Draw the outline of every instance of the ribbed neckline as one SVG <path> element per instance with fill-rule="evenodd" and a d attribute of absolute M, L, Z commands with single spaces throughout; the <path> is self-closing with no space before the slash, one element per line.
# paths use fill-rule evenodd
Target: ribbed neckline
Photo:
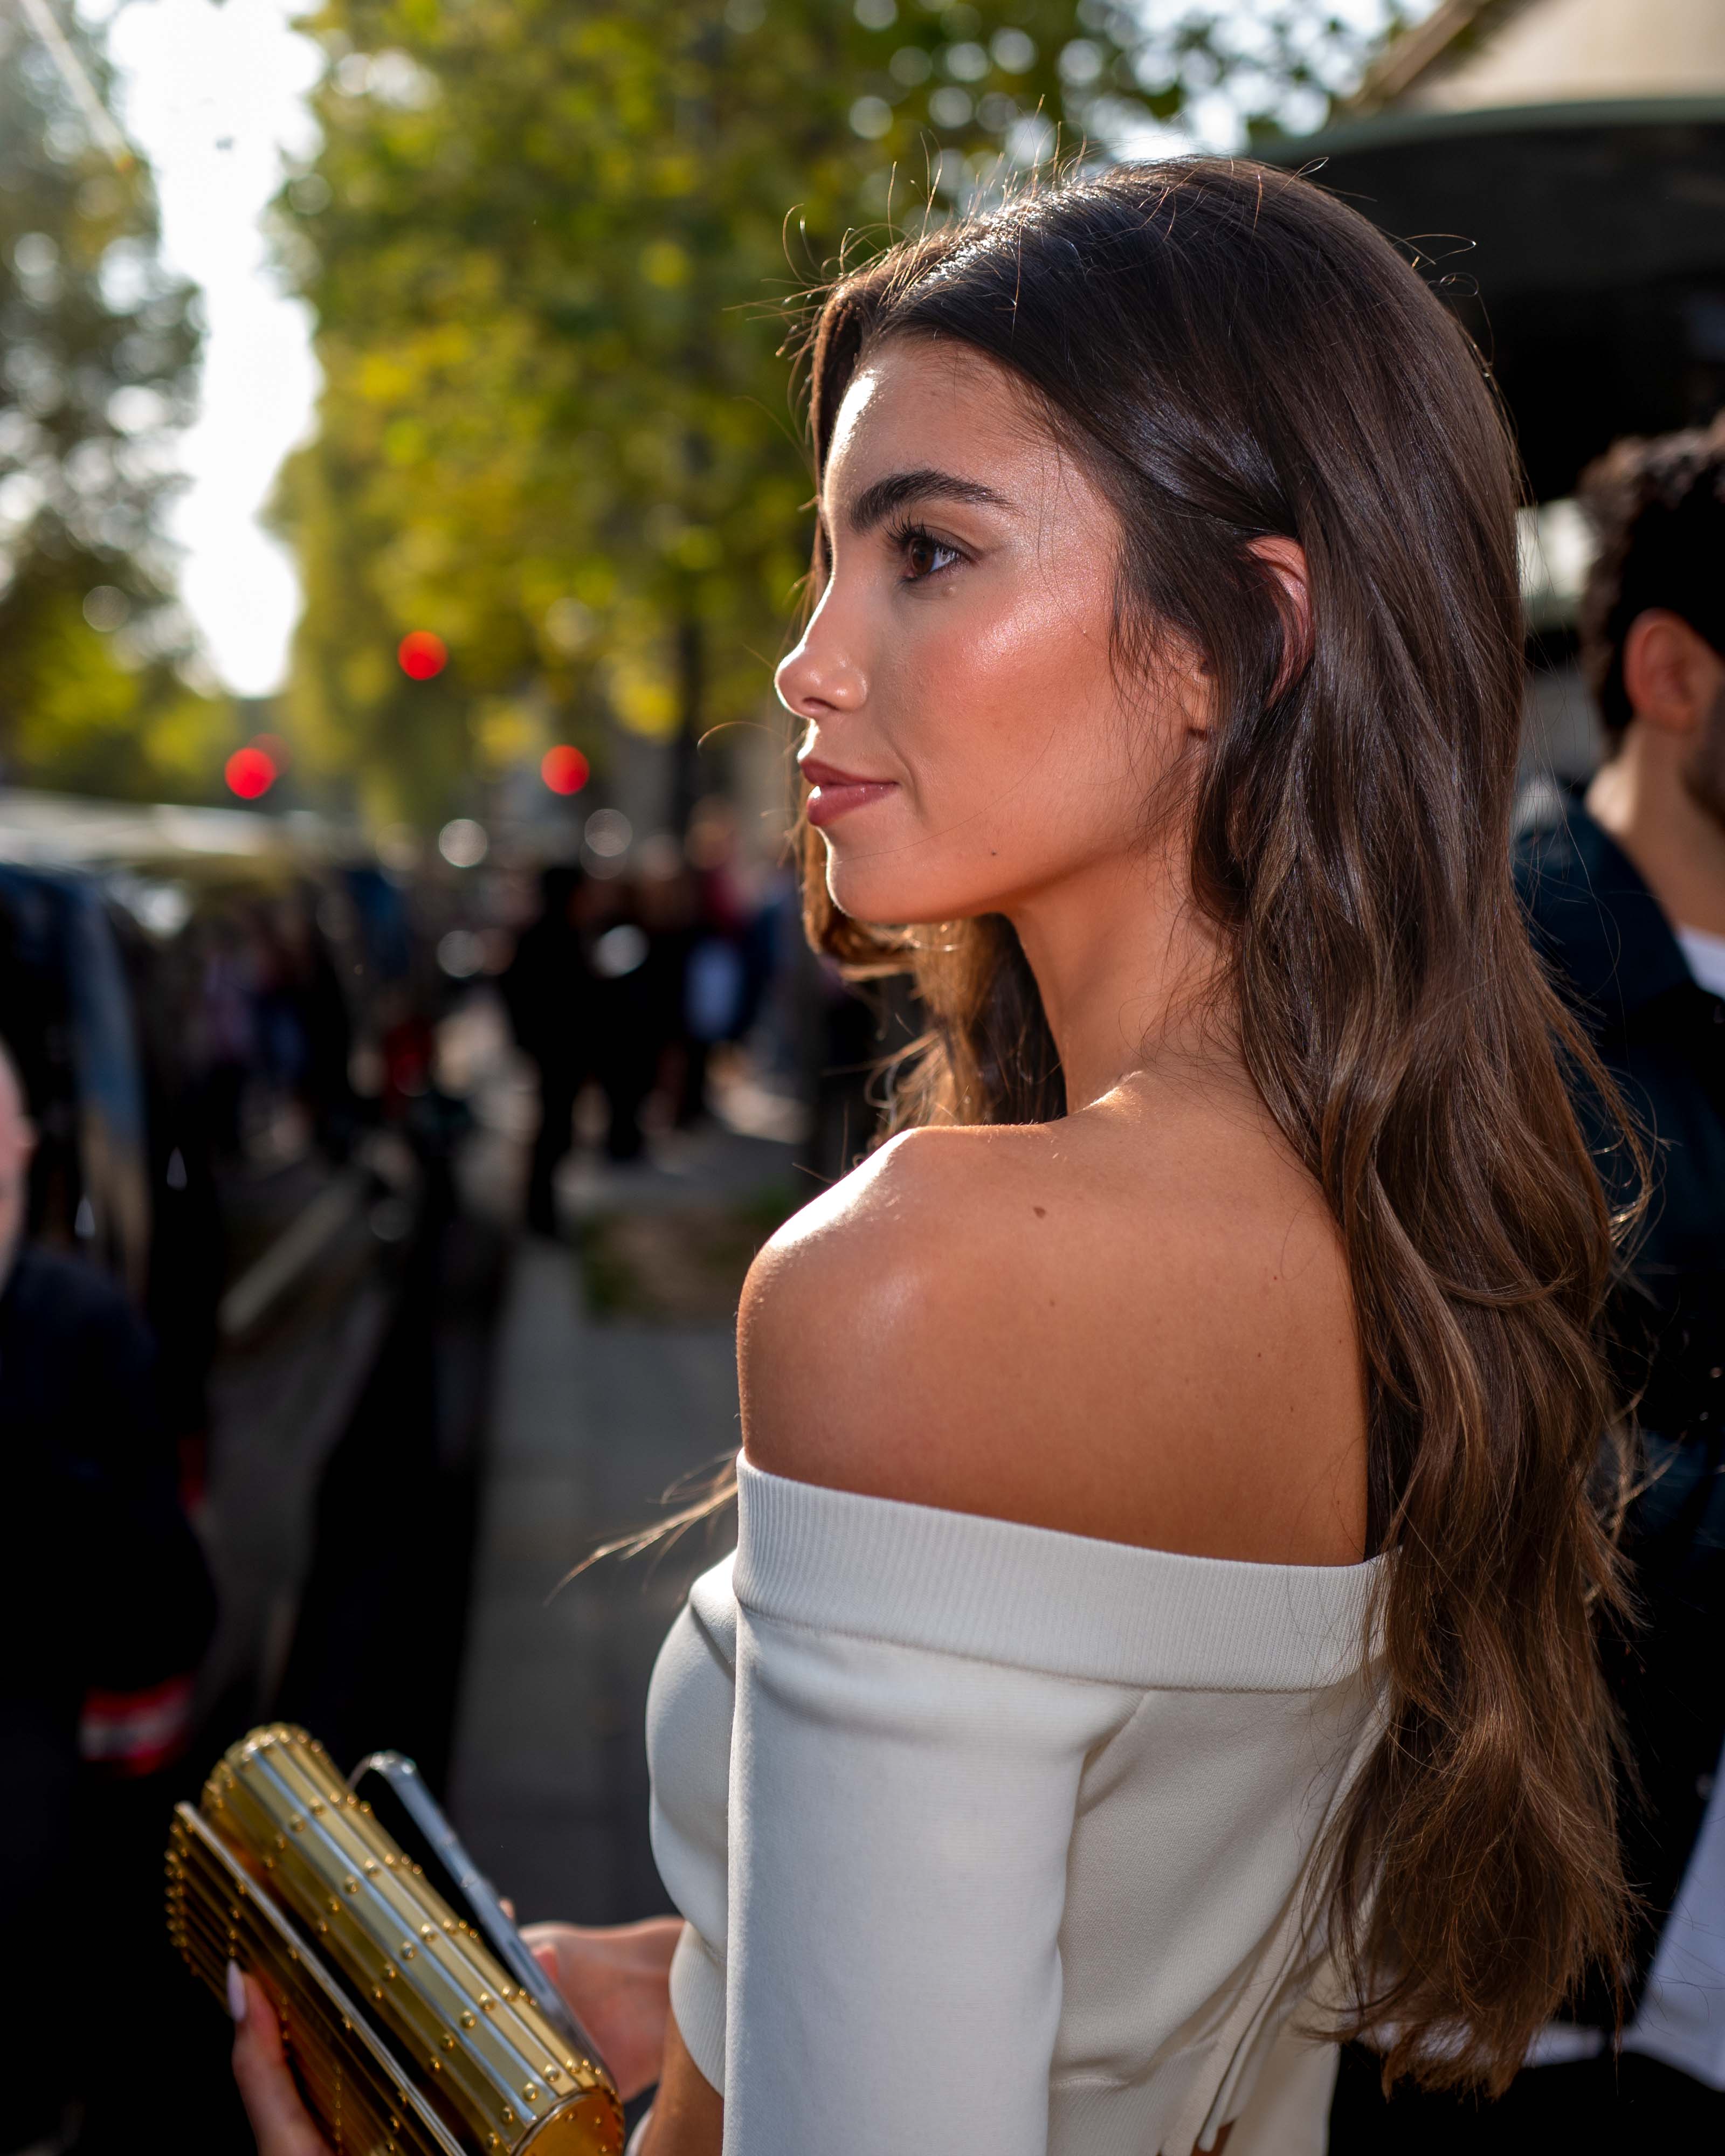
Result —
<path fill-rule="evenodd" d="M 832 1489 L 776 1476 L 739 1457 L 739 1537 L 733 1583 L 738 1605 L 764 1617 L 1078 1679 L 1168 1689 L 1302 1691 L 1327 1688 L 1361 1672 L 1368 1659 L 1366 1629 L 1385 1558 L 1337 1568 L 1273 1565 L 1190 1557 Z"/>

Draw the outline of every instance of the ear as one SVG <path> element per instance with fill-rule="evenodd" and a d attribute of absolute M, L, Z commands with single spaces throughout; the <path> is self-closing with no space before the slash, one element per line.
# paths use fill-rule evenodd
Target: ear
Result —
<path fill-rule="evenodd" d="M 1313 634 L 1308 566 L 1303 547 L 1294 539 L 1272 535 L 1252 542 L 1248 551 L 1270 570 L 1278 587 L 1285 627 L 1285 663 L 1276 686 L 1278 695 L 1307 664 L 1312 653 Z"/>
<path fill-rule="evenodd" d="M 1685 736 L 1694 732 L 1717 703 L 1725 663 L 1678 614 L 1662 609 L 1649 609 L 1638 615 L 1629 629 L 1622 651 L 1625 690 L 1635 718 L 1661 733 Z"/>

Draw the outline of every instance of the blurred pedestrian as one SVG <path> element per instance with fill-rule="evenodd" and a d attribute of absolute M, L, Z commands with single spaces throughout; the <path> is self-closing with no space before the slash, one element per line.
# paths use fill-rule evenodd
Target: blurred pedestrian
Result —
<path fill-rule="evenodd" d="M 740 1040 L 754 1020 L 767 976 L 768 938 L 758 931 L 762 908 L 740 864 L 736 808 L 721 796 L 711 796 L 696 804 L 685 843 L 686 857 L 695 880 L 696 917 L 686 972 L 681 1019 L 688 1062 L 678 1121 L 691 1125 L 710 1112 L 707 1072 L 714 1048 Z"/>
<path fill-rule="evenodd" d="M 1569 2152 L 1725 2144 L 1725 417 L 1707 432 L 1621 444 L 1585 475 L 1582 492 L 1601 544 L 1584 602 L 1582 652 L 1608 737 L 1608 758 L 1594 778 L 1523 838 L 1517 866 L 1522 894 L 1542 944 L 1591 1027 L 1600 1056 L 1656 1144 L 1652 1206 L 1614 1314 L 1624 1394 L 1635 1398 L 1648 1454 L 1646 1486 L 1630 1512 L 1625 1543 L 1645 1620 L 1629 1640 L 1608 1642 L 1607 1661 L 1635 1767 L 1621 1797 L 1626 1872 L 1641 1890 L 1637 1953 L 1620 2057 L 1611 2048 L 1618 2004 L 1603 1983 L 1580 2002 L 1574 2022 L 1549 2030 L 1502 2105 L 1483 2115 L 1449 2098 L 1408 2093 L 1384 2104 L 1371 2061 L 1351 2060 L 1332 2146 L 1342 2152 L 1558 2146 Z"/>
<path fill-rule="evenodd" d="M 0 1047 L 0 1470 L 10 1535 L 0 1583 L 0 1933 L 9 1946 L 0 1972 L 0 2020 L 8 2069 L 0 2079 L 0 2148 L 18 2148 L 55 2133 L 68 2099 L 87 2092 L 89 2041 L 66 2003 L 90 1982 L 87 1942 L 100 1936 L 102 1983 L 125 1997 L 131 1958 L 157 1945 L 157 1896 L 148 1892 L 148 1932 L 131 1881 L 108 1876 L 126 1861 L 103 1827 L 110 1808 L 90 1802 L 93 1777 L 138 1783 L 172 1763 L 191 1736 L 194 1673 L 213 1627 L 213 1598 L 205 1561 L 177 1499 L 174 1453 L 155 1411 L 151 1338 L 120 1289 L 90 1265 L 30 1245 L 24 1239 L 28 1173 L 35 1138 L 13 1060 Z M 78 1885 L 100 1881 L 100 1928 L 85 1929 Z M 161 1804 L 151 1806 L 151 1833 L 159 1832 Z"/>
<path fill-rule="evenodd" d="M 624 1164 L 642 1158 L 646 1146 L 642 1112 L 661 1080 L 667 1050 L 676 1034 L 687 952 L 687 932 L 675 880 L 643 876 L 638 867 L 629 877 L 593 887 L 587 929 L 593 980 L 593 1071 L 606 1098 L 605 1151 L 611 1162 Z"/>
<path fill-rule="evenodd" d="M 352 1015 L 326 942 L 317 932 L 311 894 L 302 891 L 275 903 L 269 910 L 273 982 L 292 1067 L 287 1074 L 309 1116 L 317 1144 L 331 1161 L 345 1160 L 353 1141 L 357 1117 L 348 1068 L 353 1044 Z"/>
<path fill-rule="evenodd" d="M 226 916 L 213 916 L 197 924 L 196 933 L 203 951 L 199 990 L 191 1021 L 190 1061 L 198 1075 L 204 1122 L 213 1152 L 223 1161 L 236 1158 L 242 1150 L 242 1115 L 247 1082 L 257 1062 L 258 1045 L 254 993 L 256 973 L 254 949 L 241 923 Z"/>
<path fill-rule="evenodd" d="M 518 1045 L 538 1068 L 541 1113 L 530 1168 L 526 1213 L 529 1228 L 547 1236 L 556 1233 L 554 1172 L 573 1143 L 572 1118 L 575 1099 L 595 1066 L 595 980 L 584 949 L 580 909 L 584 878 L 578 866 L 552 864 L 542 871 L 540 916 L 522 933 L 500 985 Z"/>

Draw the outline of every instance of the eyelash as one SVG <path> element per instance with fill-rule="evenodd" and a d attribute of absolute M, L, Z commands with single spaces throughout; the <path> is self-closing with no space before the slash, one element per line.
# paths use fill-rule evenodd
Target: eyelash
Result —
<path fill-rule="evenodd" d="M 952 558 L 917 575 L 905 575 L 901 581 L 912 584 L 927 582 L 942 574 L 965 558 L 960 549 L 940 539 L 918 523 L 906 523 L 892 526 L 887 534 L 891 545 L 901 555 L 906 554 L 911 546 L 919 543 Z"/>

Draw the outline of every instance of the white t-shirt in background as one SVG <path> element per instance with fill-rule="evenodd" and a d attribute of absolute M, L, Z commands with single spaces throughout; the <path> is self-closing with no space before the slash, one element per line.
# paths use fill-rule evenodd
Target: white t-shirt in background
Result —
<path fill-rule="evenodd" d="M 1701 987 L 1715 995 L 1725 998 L 1725 937 L 1678 925 L 1673 931 L 1692 974 Z"/>

